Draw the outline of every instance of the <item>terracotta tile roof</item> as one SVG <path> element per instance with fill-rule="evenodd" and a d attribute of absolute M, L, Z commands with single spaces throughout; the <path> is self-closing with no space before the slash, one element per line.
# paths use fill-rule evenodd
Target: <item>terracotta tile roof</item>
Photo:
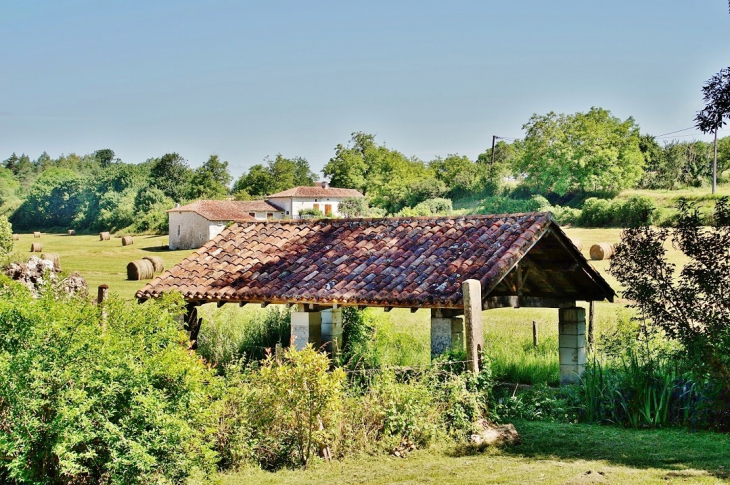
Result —
<path fill-rule="evenodd" d="M 305 186 L 301 186 L 290 189 L 274 194 L 268 196 L 268 198 L 297 197 L 320 197 L 324 198 L 329 197 L 364 197 L 362 193 L 354 189 L 334 188 L 330 187 L 324 188 L 320 185 L 311 187 Z"/>
<path fill-rule="evenodd" d="M 514 266 L 546 234 L 568 240 L 575 261 L 585 260 L 547 213 L 517 214 L 447 218 L 413 218 L 248 222 L 234 224 L 183 261 L 142 288 L 136 296 L 143 299 L 160 296 L 163 292 L 181 291 L 186 300 L 210 301 L 295 302 L 353 305 L 457 308 L 462 305 L 461 282 L 471 278 L 480 280 L 485 298 Z M 591 295 L 610 295 L 614 292 L 606 285 L 609 290 L 597 289 Z M 587 263 L 577 271 L 595 271 Z M 553 241 L 551 246 L 567 249 Z"/>
<path fill-rule="evenodd" d="M 254 219 L 248 214 L 251 212 L 279 212 L 284 210 L 275 205 L 263 200 L 253 201 L 203 200 L 199 200 L 189 204 L 168 210 L 167 212 L 194 212 L 202 216 L 211 221 L 249 221 Z"/>

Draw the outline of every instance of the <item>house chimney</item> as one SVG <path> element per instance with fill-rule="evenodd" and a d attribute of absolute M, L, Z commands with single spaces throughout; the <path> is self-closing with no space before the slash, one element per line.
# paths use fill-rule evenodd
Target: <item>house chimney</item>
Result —
<path fill-rule="evenodd" d="M 321 183 L 321 187 L 324 189 L 328 189 L 329 187 L 329 182 L 327 181 L 322 181 Z"/>

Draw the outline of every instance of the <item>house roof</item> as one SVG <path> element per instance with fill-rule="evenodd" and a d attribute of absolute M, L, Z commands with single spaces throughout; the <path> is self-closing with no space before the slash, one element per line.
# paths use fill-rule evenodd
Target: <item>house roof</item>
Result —
<path fill-rule="evenodd" d="M 264 200 L 250 201 L 205 200 L 199 200 L 189 204 L 168 210 L 167 212 L 194 212 L 211 221 L 241 221 L 254 220 L 249 214 L 251 212 L 279 212 L 284 210 Z"/>
<path fill-rule="evenodd" d="M 267 197 L 269 198 L 300 197 L 315 197 L 319 198 L 334 197 L 364 197 L 362 193 L 354 189 L 336 188 L 329 187 L 325 188 L 321 186 L 300 186 L 270 195 Z"/>
<path fill-rule="evenodd" d="M 295 221 L 245 222 L 234 224 L 183 261 L 143 287 L 136 295 L 140 299 L 155 298 L 168 291 L 180 291 L 187 301 L 300 303 L 410 307 L 457 308 L 463 306 L 461 284 L 466 279 L 480 279 L 483 298 L 514 295 L 527 296 L 548 296 L 576 300 L 613 300 L 614 291 L 591 266 L 547 213 L 522 213 L 505 215 L 431 218 L 351 219 Z"/>

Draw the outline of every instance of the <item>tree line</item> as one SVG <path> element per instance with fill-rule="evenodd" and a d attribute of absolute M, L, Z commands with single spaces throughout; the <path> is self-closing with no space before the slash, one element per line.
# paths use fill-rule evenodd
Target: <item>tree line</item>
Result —
<path fill-rule="evenodd" d="M 474 160 L 456 153 L 424 162 L 377 141 L 375 135 L 356 131 L 348 143 L 338 144 L 322 171 L 334 187 L 357 189 L 366 195 L 370 206 L 353 211 L 357 216 L 368 210 L 376 214 L 418 215 L 417 207 L 442 211 L 450 206 L 439 201 L 488 200 L 490 208 L 498 198 L 503 207 L 519 207 L 518 201 L 541 195 L 552 203 L 576 207 L 591 196 L 609 198 L 628 188 L 667 189 L 705 186 L 712 181 L 713 144 L 700 141 L 671 141 L 662 143 L 650 134 L 641 133 L 634 118 L 620 119 L 603 108 L 592 108 L 585 113 L 533 115 L 524 126 L 525 138 L 512 141 L 501 140 Z M 234 182 L 227 163 L 214 154 L 195 169 L 179 153 L 168 153 L 137 164 L 124 163 L 111 149 L 101 149 L 86 155 L 63 155 L 55 159 L 44 152 L 36 159 L 13 153 L 0 166 L 0 214 L 8 215 L 17 230 L 64 228 L 137 232 L 163 232 L 167 230 L 166 209 L 197 199 L 222 199 L 253 200 L 296 186 L 313 184 L 317 179 L 306 158 L 277 155 L 252 166 Z M 718 172 L 720 182 L 730 179 L 730 136 L 718 139 Z"/>

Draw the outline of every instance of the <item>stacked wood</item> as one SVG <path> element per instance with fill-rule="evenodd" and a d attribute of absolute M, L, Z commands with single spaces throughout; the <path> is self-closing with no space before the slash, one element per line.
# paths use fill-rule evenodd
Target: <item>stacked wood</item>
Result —
<path fill-rule="evenodd" d="M 122 237 L 122 245 L 125 246 L 132 245 L 133 243 L 133 238 L 130 236 L 126 236 Z"/>
<path fill-rule="evenodd" d="M 110 233 L 108 232 L 100 232 L 99 235 L 101 241 L 105 241 L 110 240 Z"/>
<path fill-rule="evenodd" d="M 145 256 L 143 259 L 150 261 L 152 263 L 154 270 L 155 273 L 160 273 L 164 271 L 164 262 L 162 258 L 157 256 Z"/>
<path fill-rule="evenodd" d="M 34 238 L 40 238 L 41 236 L 41 232 L 35 231 L 34 233 L 33 231 Z"/>
<path fill-rule="evenodd" d="M 590 253 L 591 259 L 596 260 L 603 260 L 608 259 L 613 256 L 614 250 L 613 245 L 603 242 L 596 244 L 592 245 L 590 249 Z"/>
<path fill-rule="evenodd" d="M 40 243 L 32 243 L 31 246 L 31 252 L 42 252 L 42 244 Z"/>
<path fill-rule="evenodd" d="M 60 255 L 56 253 L 43 253 L 41 257 L 41 259 L 46 260 L 53 262 L 54 270 L 58 272 L 61 272 Z"/>
<path fill-rule="evenodd" d="M 143 259 L 130 262 L 127 266 L 127 274 L 129 280 L 143 280 L 152 279 L 154 276 L 154 268 L 152 264 L 149 260 Z"/>
<path fill-rule="evenodd" d="M 20 238 L 18 234 L 13 234 L 13 240 L 15 241 L 19 241 Z"/>
<path fill-rule="evenodd" d="M 571 240 L 575 247 L 580 251 L 584 250 L 583 249 L 583 244 L 581 239 L 577 238 L 571 238 Z"/>
<path fill-rule="evenodd" d="M 76 235 L 75 230 L 71 229 L 68 230 L 68 235 L 71 236 Z"/>

